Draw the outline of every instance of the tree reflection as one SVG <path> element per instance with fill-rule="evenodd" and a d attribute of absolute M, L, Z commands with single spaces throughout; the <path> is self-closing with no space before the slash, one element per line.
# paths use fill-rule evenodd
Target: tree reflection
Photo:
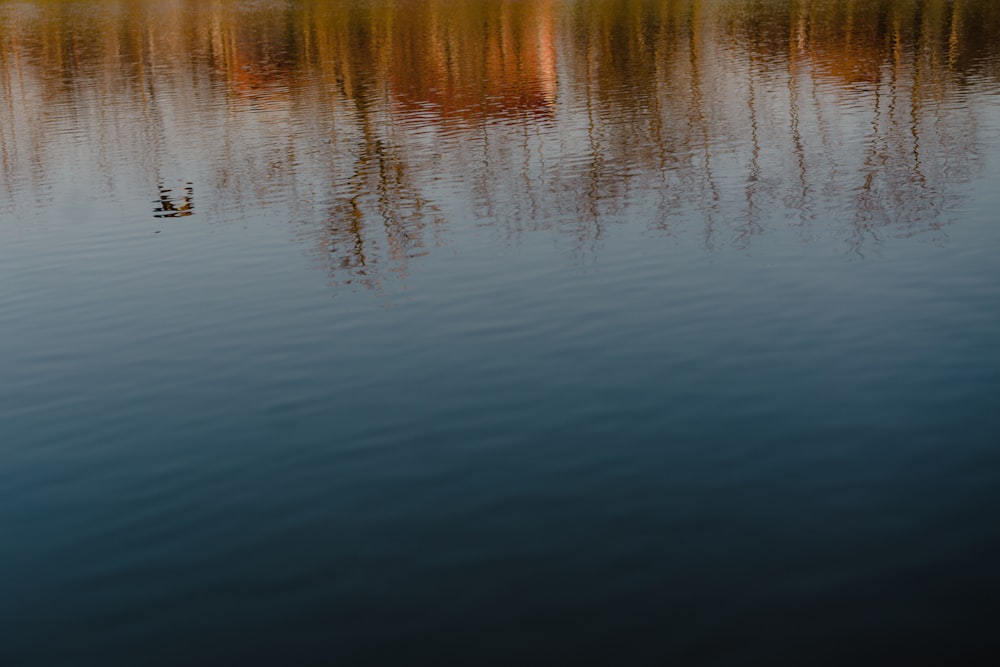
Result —
<path fill-rule="evenodd" d="M 297 224 L 338 278 L 377 287 L 385 270 L 405 274 L 410 258 L 425 252 L 447 228 L 475 222 L 510 236 L 545 229 L 579 247 L 599 242 L 610 225 L 626 221 L 672 232 L 698 227 L 704 246 L 750 248 L 778 227 L 794 227 L 804 238 L 833 234 L 855 253 L 893 237 L 938 231 L 948 221 L 956 187 L 976 171 L 980 140 L 968 89 L 998 85 L 1000 4 L 973 0 L 458 0 L 267 3 L 97 0 L 92 3 L 0 4 L 0 213 L 41 206 L 84 158 L 95 167 L 86 176 L 112 197 L 156 202 L 155 214 L 190 215 L 197 184 L 199 213 L 225 221 L 265 210 Z M 189 193 L 175 198 L 161 184 L 191 181 Z"/>

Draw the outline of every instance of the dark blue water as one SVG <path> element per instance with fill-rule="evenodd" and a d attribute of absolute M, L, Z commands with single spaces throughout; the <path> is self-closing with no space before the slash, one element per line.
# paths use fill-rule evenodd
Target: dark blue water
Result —
<path fill-rule="evenodd" d="M 0 142 L 4 158 L 0 230 L 0 665 L 934 664 L 988 662 L 997 649 L 1000 476 L 1000 88 L 995 45 L 1000 23 L 991 3 L 924 3 L 883 3 L 851 33 L 827 3 L 724 3 L 711 9 L 650 3 L 469 3 L 417 16 L 443 33 L 492 21 L 513 56 L 483 36 L 414 42 L 404 26 L 417 6 L 298 3 L 209 9 L 112 3 L 0 3 Z M 430 66 L 442 43 L 487 74 Z M 343 49 L 322 50 L 326 35 L 343 35 Z"/>

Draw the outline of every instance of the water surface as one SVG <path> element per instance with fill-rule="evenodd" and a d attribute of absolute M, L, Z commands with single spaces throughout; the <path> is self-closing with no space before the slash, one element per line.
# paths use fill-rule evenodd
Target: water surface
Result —
<path fill-rule="evenodd" d="M 1000 273 L 1000 5 L 990 1 L 468 0 L 241 2 L 0 2 L 0 663 L 13 665 L 340 664 L 889 664 L 984 659 L 998 648 L 994 630 L 1000 551 Z"/>

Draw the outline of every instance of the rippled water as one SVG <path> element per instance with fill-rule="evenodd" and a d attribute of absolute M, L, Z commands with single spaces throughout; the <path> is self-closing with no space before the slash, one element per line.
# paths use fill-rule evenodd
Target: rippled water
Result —
<path fill-rule="evenodd" d="M 1000 4 L 986 0 L 464 0 L 240 2 L 0 1 L 0 665 L 348 664 L 907 664 L 983 660 L 998 649 L 993 608 L 1000 589 L 1000 448 Z"/>

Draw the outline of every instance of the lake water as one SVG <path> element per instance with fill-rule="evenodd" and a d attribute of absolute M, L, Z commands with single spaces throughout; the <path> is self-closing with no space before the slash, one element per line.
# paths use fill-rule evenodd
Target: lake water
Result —
<path fill-rule="evenodd" d="M 1000 557 L 1000 3 L 989 0 L 712 0 L 0 1 L 0 663 L 6 666 L 155 665 L 638 665 L 971 664 L 999 650 Z"/>

